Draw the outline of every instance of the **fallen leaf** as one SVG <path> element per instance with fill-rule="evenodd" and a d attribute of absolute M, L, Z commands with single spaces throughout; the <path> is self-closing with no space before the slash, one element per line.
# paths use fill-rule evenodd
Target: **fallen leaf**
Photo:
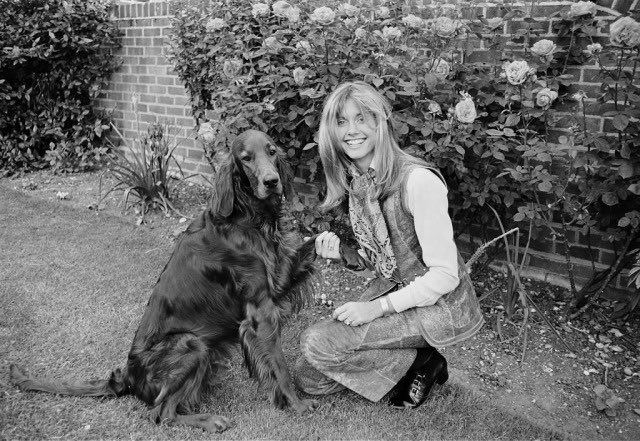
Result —
<path fill-rule="evenodd" d="M 612 334 L 616 337 L 621 337 L 623 335 L 618 329 L 614 328 L 613 328 L 608 331 L 608 332 Z"/>

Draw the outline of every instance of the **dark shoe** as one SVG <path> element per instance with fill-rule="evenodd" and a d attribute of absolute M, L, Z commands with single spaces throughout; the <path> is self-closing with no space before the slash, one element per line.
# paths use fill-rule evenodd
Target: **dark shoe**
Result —
<path fill-rule="evenodd" d="M 448 379 L 447 361 L 437 350 L 430 348 L 432 351 L 431 355 L 423 365 L 415 369 L 409 371 L 396 387 L 396 393 L 390 398 L 390 404 L 392 407 L 404 409 L 408 408 L 413 409 L 419 407 L 426 399 L 433 386 L 436 382 L 441 385 L 445 383 Z"/>

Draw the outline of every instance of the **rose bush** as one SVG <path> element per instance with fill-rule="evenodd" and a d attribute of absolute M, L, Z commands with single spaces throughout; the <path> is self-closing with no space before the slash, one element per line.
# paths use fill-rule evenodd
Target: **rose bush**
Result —
<path fill-rule="evenodd" d="M 412 9 L 390 1 L 378 6 L 362 2 L 355 4 L 327 1 L 319 8 L 315 2 L 274 2 L 269 9 L 238 0 L 212 1 L 206 10 L 185 4 L 178 8 L 173 24 L 172 53 L 177 71 L 190 92 L 195 116 L 200 123 L 208 121 L 216 134 L 215 142 L 223 142 L 248 126 L 264 129 L 285 149 L 294 164 L 303 163 L 305 179 L 312 181 L 320 176 L 315 136 L 324 97 L 341 81 L 359 79 L 375 85 L 394 105 L 396 118 L 394 123 L 401 147 L 441 168 L 452 190 L 454 220 L 465 226 L 473 221 L 488 224 L 493 217 L 489 204 L 510 222 L 530 224 L 534 235 L 552 228 L 553 234 L 562 235 L 554 221 L 561 219 L 563 224 L 610 231 L 619 238 L 629 233 L 637 221 L 629 204 L 637 199 L 638 168 L 636 97 L 633 80 L 622 71 L 602 67 L 611 79 L 603 82 L 601 102 L 614 103 L 614 93 L 626 93 L 629 109 L 617 109 L 609 117 L 626 142 L 612 145 L 604 135 L 576 132 L 579 121 L 568 124 L 573 132 L 561 137 L 553 134 L 561 117 L 553 108 L 558 104 L 569 106 L 567 96 L 577 92 L 566 66 L 622 56 L 627 64 L 638 55 L 634 24 L 627 19 L 612 28 L 612 47 L 603 47 L 603 40 L 593 41 L 598 25 L 593 2 L 580 2 L 567 6 L 552 26 L 558 37 L 539 38 L 529 29 L 515 28 L 513 35 L 501 35 L 511 20 L 523 16 L 516 6 L 500 17 L 475 19 L 470 10 L 446 5 Z M 326 226 L 327 218 L 295 199 L 294 210 L 302 215 L 302 225 L 313 231 Z M 469 63 L 466 58 L 479 45 L 469 43 L 473 38 L 483 39 L 483 45 L 497 55 L 488 62 Z M 623 208 L 632 214 L 604 217 L 594 212 L 603 205 Z M 217 17 L 227 24 L 215 32 L 207 32 L 207 23 Z M 512 51 L 514 42 L 526 43 L 524 52 Z M 596 97 L 582 98 L 572 102 L 577 105 Z M 613 151 L 611 158 L 604 159 L 606 149 Z M 616 185 L 626 191 L 612 191 Z"/>

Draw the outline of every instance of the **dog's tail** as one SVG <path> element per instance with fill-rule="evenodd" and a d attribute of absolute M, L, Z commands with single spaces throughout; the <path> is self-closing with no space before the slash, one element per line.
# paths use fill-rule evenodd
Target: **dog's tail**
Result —
<path fill-rule="evenodd" d="M 70 382 L 58 380 L 42 379 L 33 378 L 24 373 L 14 365 L 10 365 L 10 378 L 11 382 L 23 391 L 39 391 L 63 395 L 86 396 L 120 396 L 130 393 L 130 389 L 126 381 L 126 375 L 119 368 L 112 372 L 109 379 L 103 380 L 99 379 L 81 382 Z"/>

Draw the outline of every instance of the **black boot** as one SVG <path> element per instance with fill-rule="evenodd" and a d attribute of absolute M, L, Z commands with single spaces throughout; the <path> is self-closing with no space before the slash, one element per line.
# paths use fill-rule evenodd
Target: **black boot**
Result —
<path fill-rule="evenodd" d="M 436 382 L 441 385 L 445 383 L 448 379 L 447 361 L 436 349 L 431 348 L 419 348 L 415 363 L 395 387 L 395 392 L 390 399 L 390 405 L 397 408 L 417 408 L 425 401 L 432 387 Z"/>

